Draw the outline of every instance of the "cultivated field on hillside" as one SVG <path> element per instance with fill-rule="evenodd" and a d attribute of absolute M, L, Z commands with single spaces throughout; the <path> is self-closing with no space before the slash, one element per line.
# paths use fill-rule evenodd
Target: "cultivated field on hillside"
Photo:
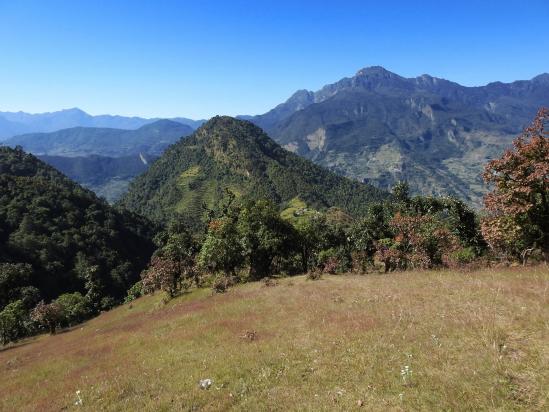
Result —
<path fill-rule="evenodd" d="M 267 286 L 262 282 L 245 284 L 213 297 L 209 289 L 197 290 L 163 305 L 161 294 L 146 297 L 102 315 L 74 329 L 51 336 L 39 336 L 0 350 L 0 410 L 135 410 L 146 411 L 179 410 L 457 410 L 547 410 L 549 403 L 549 267 L 491 269 L 468 273 L 447 271 L 413 272 L 358 276 L 354 275 L 326 276 L 314 282 L 301 277 L 281 279 L 275 286 Z M 199 389 L 200 379 L 212 379 L 210 389 Z"/>

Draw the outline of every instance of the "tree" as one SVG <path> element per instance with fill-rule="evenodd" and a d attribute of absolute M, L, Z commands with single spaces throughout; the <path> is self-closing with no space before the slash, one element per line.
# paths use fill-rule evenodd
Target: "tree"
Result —
<path fill-rule="evenodd" d="M 278 210 L 273 203 L 265 200 L 258 200 L 258 201 L 247 203 L 240 211 L 237 226 L 237 231 L 249 268 L 249 278 L 252 280 L 259 280 L 269 275 L 270 273 L 273 260 L 276 256 L 283 257 L 287 256 L 291 251 L 296 249 L 294 242 L 295 238 L 295 231 L 292 226 L 281 218 Z"/>
<path fill-rule="evenodd" d="M 458 240 L 444 224 L 431 215 L 420 216 L 416 215 L 404 215 L 397 212 L 389 224 L 391 230 L 394 235 L 393 239 L 386 239 L 378 243 L 378 258 L 385 263 L 385 270 L 415 268 L 425 269 L 443 264 L 446 257 L 457 248 Z"/>
<path fill-rule="evenodd" d="M 55 301 L 60 307 L 62 315 L 61 322 L 66 325 L 69 326 L 82 322 L 90 316 L 92 311 L 88 300 L 78 292 L 73 293 L 69 293 L 59 296 Z"/>
<path fill-rule="evenodd" d="M 379 240 L 390 237 L 392 235 L 387 222 L 386 211 L 382 204 L 374 204 L 369 208 L 368 215 L 364 218 L 356 222 L 351 228 L 349 232 L 349 236 L 351 244 L 354 250 L 358 255 L 359 260 L 363 270 L 368 265 L 372 265 L 377 248 L 377 244 Z"/>
<path fill-rule="evenodd" d="M 20 299 L 7 305 L 0 313 L 0 342 L 3 344 L 16 340 L 24 336 L 29 332 L 28 323 L 28 313 L 23 302 Z"/>
<path fill-rule="evenodd" d="M 185 281 L 193 280 L 197 287 L 200 281 L 196 267 L 196 258 L 199 248 L 198 244 L 186 226 L 180 222 L 174 222 L 168 227 L 167 236 L 165 243 L 160 252 L 161 255 L 175 262 L 180 278 Z"/>
<path fill-rule="evenodd" d="M 208 231 L 198 256 L 198 265 L 203 269 L 209 270 L 213 272 L 223 272 L 225 276 L 235 276 L 236 270 L 243 266 L 245 262 L 243 247 L 239 239 L 237 228 L 237 218 L 230 216 L 226 216 L 221 218 L 211 220 L 208 225 Z"/>
<path fill-rule="evenodd" d="M 513 143 L 513 148 L 506 151 L 501 158 L 490 161 L 486 166 L 483 176 L 486 182 L 492 184 L 493 190 L 485 196 L 485 207 L 489 215 L 482 223 L 482 232 L 490 247 L 498 252 L 515 257 L 521 257 L 527 249 L 540 249 L 546 261 L 549 261 L 549 134 L 545 130 L 545 125 L 549 120 L 549 109 L 541 108 L 537 114 L 533 122 Z"/>
<path fill-rule="evenodd" d="M 393 188 L 393 194 L 394 200 L 400 205 L 406 207 L 410 201 L 410 195 L 409 184 L 405 181 L 399 181 Z"/>
<path fill-rule="evenodd" d="M 59 303 L 53 302 L 49 304 L 45 304 L 42 300 L 31 312 L 30 316 L 33 321 L 37 323 L 41 327 L 47 329 L 51 334 L 55 334 L 57 328 L 63 319 L 63 309 Z"/>
<path fill-rule="evenodd" d="M 30 284 L 33 271 L 32 270 L 32 266 L 28 264 L 16 263 L 17 264 L 9 263 L 0 263 L 0 308 L 4 307 L 11 302 L 20 299 L 23 288 Z"/>

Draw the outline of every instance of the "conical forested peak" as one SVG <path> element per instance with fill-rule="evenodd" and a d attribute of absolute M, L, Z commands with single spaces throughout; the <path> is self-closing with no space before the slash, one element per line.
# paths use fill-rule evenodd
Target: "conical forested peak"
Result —
<path fill-rule="evenodd" d="M 188 138 L 175 144 L 142 175 L 131 184 L 129 191 L 120 201 L 122 205 L 159 222 L 167 222 L 176 215 L 181 215 L 192 224 L 200 224 L 207 210 L 217 207 L 227 190 L 239 197 L 258 199 L 267 198 L 280 205 L 297 197 L 319 209 L 326 209 L 334 205 L 352 214 L 360 214 L 365 211 L 369 202 L 384 198 L 386 193 L 362 183 L 350 181 L 293 154 L 284 149 L 270 138 L 262 129 L 248 121 L 236 119 L 228 116 L 218 116 L 209 120 Z"/>

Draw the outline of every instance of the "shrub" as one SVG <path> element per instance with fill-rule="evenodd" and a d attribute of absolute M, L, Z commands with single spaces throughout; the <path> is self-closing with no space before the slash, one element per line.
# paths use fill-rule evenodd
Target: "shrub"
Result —
<path fill-rule="evenodd" d="M 88 300 L 78 292 L 73 293 L 69 293 L 59 296 L 55 301 L 60 307 L 62 315 L 61 323 L 66 326 L 71 326 L 85 320 L 91 316 L 92 310 Z"/>
<path fill-rule="evenodd" d="M 142 296 L 143 294 L 143 285 L 142 281 L 138 281 L 128 290 L 127 295 L 124 300 L 124 303 L 128 303 Z"/>
<path fill-rule="evenodd" d="M 157 256 L 152 259 L 150 267 L 144 273 L 142 280 L 142 285 L 144 293 L 152 293 L 157 290 L 165 291 L 170 298 L 175 297 L 180 291 L 182 285 L 181 278 L 181 273 L 176 261 L 158 256 Z"/>
<path fill-rule="evenodd" d="M 51 334 L 55 334 L 57 328 L 63 320 L 63 311 L 61 306 L 58 302 L 53 302 L 49 304 L 45 304 L 42 300 L 31 312 L 31 319 L 35 322 L 41 327 L 48 330 Z"/>
<path fill-rule="evenodd" d="M 307 273 L 306 278 L 308 280 L 313 280 L 311 281 L 320 280 L 322 277 L 322 272 L 314 270 Z"/>
<path fill-rule="evenodd" d="M 474 261 L 477 256 L 476 255 L 474 248 L 470 247 L 462 248 L 457 250 L 450 254 L 450 262 L 460 265 L 468 264 Z"/>
<path fill-rule="evenodd" d="M 7 305 L 0 313 L 0 341 L 2 344 L 6 344 L 11 341 L 14 341 L 28 334 L 30 329 L 28 313 L 23 302 L 19 300 Z"/>
<path fill-rule="evenodd" d="M 222 293 L 226 292 L 229 288 L 230 287 L 236 284 L 236 278 L 232 276 L 228 276 L 223 274 L 224 275 L 220 275 L 215 278 L 212 284 L 212 291 L 215 293 Z"/>
<path fill-rule="evenodd" d="M 111 309 L 117 305 L 118 301 L 114 298 L 110 296 L 106 296 L 100 299 L 100 309 L 103 311 L 107 311 Z"/>

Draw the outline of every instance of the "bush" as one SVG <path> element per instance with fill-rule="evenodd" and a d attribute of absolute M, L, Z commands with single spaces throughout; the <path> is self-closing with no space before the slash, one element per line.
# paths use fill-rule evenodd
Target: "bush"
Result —
<path fill-rule="evenodd" d="M 54 301 L 61 307 L 62 316 L 61 323 L 65 326 L 71 326 L 79 323 L 90 317 L 92 313 L 92 308 L 91 308 L 88 300 L 78 292 L 73 293 L 68 293 L 60 296 Z"/>
<path fill-rule="evenodd" d="M 61 306 L 58 302 L 53 302 L 49 304 L 45 304 L 42 300 L 31 312 L 31 319 L 35 322 L 41 327 L 47 329 L 51 334 L 55 334 L 56 330 L 62 321 L 63 319 L 63 311 Z"/>
<path fill-rule="evenodd" d="M 0 313 L 0 342 L 5 345 L 9 342 L 14 341 L 26 335 L 30 332 L 30 324 L 28 314 L 24 304 L 20 299 L 7 305 Z"/>
<path fill-rule="evenodd" d="M 143 294 L 143 286 L 142 281 L 138 281 L 128 290 L 127 295 L 124 300 L 124 303 L 128 303 L 142 296 Z"/>
<path fill-rule="evenodd" d="M 112 297 L 110 296 L 106 296 L 101 299 L 100 304 L 100 309 L 103 311 L 107 311 L 111 309 L 117 305 L 118 301 Z"/>
<path fill-rule="evenodd" d="M 308 280 L 313 280 L 311 281 L 320 280 L 322 277 L 322 272 L 318 271 L 311 271 L 307 273 L 306 278 Z"/>
<path fill-rule="evenodd" d="M 233 276 L 221 275 L 215 278 L 212 284 L 212 291 L 215 293 L 222 293 L 226 292 L 229 288 L 230 287 L 236 284 L 236 280 Z"/>
<path fill-rule="evenodd" d="M 450 254 L 450 262 L 459 265 L 465 265 L 470 263 L 474 261 L 477 256 L 473 247 L 469 247 L 465 248 L 461 248 Z"/>

